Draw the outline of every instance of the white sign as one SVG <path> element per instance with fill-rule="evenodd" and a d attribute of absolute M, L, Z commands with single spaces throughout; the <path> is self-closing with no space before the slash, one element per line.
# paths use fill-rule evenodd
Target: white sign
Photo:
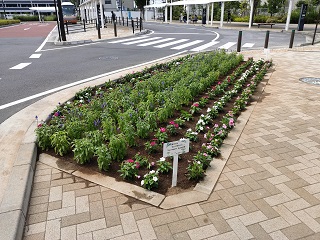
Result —
<path fill-rule="evenodd" d="M 189 139 L 181 139 L 178 141 L 171 142 L 167 143 L 164 143 L 163 150 L 163 157 L 173 156 L 189 152 Z"/>
<path fill-rule="evenodd" d="M 178 161 L 178 155 L 181 154 L 189 152 L 189 139 L 180 139 L 179 141 L 169 142 L 170 143 L 165 143 L 163 147 L 163 156 L 166 157 L 170 156 L 174 156 L 173 167 L 172 186 L 173 187 L 177 185 L 177 181 Z"/>

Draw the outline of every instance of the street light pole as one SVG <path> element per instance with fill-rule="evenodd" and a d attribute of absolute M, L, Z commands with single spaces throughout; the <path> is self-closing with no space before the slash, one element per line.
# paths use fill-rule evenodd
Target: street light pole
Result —
<path fill-rule="evenodd" d="M 4 14 L 5 19 L 7 19 L 6 13 L 5 10 L 4 0 L 2 0 L 2 3 Z"/>

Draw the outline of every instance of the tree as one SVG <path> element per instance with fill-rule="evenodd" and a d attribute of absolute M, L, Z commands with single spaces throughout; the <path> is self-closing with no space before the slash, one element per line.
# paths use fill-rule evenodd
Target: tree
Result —
<path fill-rule="evenodd" d="M 272 16 L 276 13 L 280 11 L 284 6 L 286 1 L 284 0 L 268 0 L 268 11 L 271 15 Z"/>
<path fill-rule="evenodd" d="M 139 10 L 143 13 L 144 11 L 144 7 L 146 4 L 146 0 L 135 0 L 135 3 Z"/>

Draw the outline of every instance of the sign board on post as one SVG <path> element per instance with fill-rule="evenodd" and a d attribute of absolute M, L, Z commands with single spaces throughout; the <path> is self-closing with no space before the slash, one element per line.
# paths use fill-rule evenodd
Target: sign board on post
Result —
<path fill-rule="evenodd" d="M 181 154 L 189 152 L 189 139 L 181 139 L 178 141 L 171 142 L 167 143 L 164 143 L 163 148 L 163 157 L 167 157 L 172 156 L 174 157 L 173 166 L 172 187 L 173 187 L 177 185 L 177 180 L 178 160 L 178 155 Z"/>

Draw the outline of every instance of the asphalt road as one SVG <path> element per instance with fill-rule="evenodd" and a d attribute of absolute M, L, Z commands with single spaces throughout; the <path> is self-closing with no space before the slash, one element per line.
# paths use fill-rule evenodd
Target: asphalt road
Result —
<path fill-rule="evenodd" d="M 83 45 L 58 47 L 49 43 L 42 45 L 46 38 L 56 23 L 28 23 L 6 28 L 0 28 L 0 44 L 1 48 L 0 63 L 0 124 L 13 114 L 46 95 L 48 91 L 99 75 L 140 64 L 168 56 L 186 52 L 193 52 L 204 46 L 209 46 L 204 50 L 211 50 L 220 48 L 224 46 L 227 51 L 235 51 L 239 31 L 222 29 L 210 29 L 199 26 L 185 25 L 174 25 L 151 23 L 146 23 L 144 27 L 152 30 L 151 34 L 137 38 L 141 42 L 133 42 L 132 38 L 107 40 Z M 251 44 L 249 49 L 263 49 L 265 36 L 265 31 L 243 31 L 243 44 Z M 290 39 L 290 33 L 271 32 L 269 47 L 287 47 Z M 299 36 L 295 37 L 295 44 L 305 43 L 304 37 Z M 167 44 L 173 41 L 177 41 L 181 43 L 160 48 L 159 45 Z M 180 48 L 183 44 L 190 44 L 186 47 Z"/>

